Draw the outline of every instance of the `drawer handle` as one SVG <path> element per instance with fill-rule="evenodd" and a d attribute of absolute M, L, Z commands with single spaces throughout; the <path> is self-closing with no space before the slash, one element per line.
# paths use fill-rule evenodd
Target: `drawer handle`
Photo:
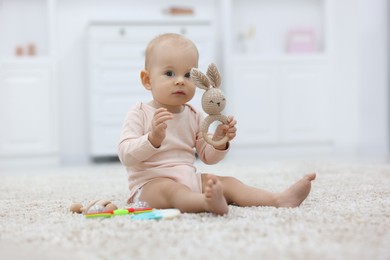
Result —
<path fill-rule="evenodd" d="M 123 28 L 122 27 L 119 31 L 119 33 L 121 36 L 125 36 L 126 34 L 126 30 Z"/>

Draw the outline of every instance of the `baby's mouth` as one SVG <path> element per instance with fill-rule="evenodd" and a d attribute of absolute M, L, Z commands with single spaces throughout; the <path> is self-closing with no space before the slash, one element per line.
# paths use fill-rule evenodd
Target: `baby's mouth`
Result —
<path fill-rule="evenodd" d="M 185 95 L 185 92 L 183 91 L 176 91 L 174 92 L 173 93 L 173 94 L 178 95 Z"/>

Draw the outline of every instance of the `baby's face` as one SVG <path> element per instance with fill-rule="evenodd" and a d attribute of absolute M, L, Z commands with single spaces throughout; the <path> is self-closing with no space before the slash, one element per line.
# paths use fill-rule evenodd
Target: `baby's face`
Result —
<path fill-rule="evenodd" d="M 179 108 L 193 98 L 196 88 L 190 77 L 190 72 L 192 68 L 198 66 L 198 55 L 197 50 L 190 45 L 177 45 L 168 42 L 166 43 L 162 43 L 154 49 L 148 66 L 148 70 L 150 78 L 151 90 L 154 100 L 159 105 L 168 108 Z"/>

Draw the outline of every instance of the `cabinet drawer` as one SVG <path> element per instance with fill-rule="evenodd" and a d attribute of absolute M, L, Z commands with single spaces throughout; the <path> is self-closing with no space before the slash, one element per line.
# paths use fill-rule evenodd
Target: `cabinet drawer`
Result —
<path fill-rule="evenodd" d="M 91 75 L 89 84 L 92 92 L 96 94 L 122 94 L 142 92 L 143 93 L 146 91 L 141 83 L 140 76 L 140 69 L 135 69 L 131 67 L 118 67 L 112 66 L 110 67 L 95 67 L 90 70 Z"/>
<path fill-rule="evenodd" d="M 91 58 L 91 64 L 111 63 L 121 61 L 126 61 L 129 63 L 139 63 L 143 60 L 145 56 L 145 52 L 146 42 L 136 42 L 107 40 L 105 41 L 101 41 L 91 44 L 91 51 L 95 54 Z"/>
<path fill-rule="evenodd" d="M 151 24 L 137 25 L 138 24 L 130 25 L 93 25 L 89 27 L 89 39 L 93 41 L 107 40 L 118 41 L 129 41 L 134 42 L 143 43 L 150 40 L 160 34 L 167 33 L 177 33 L 185 35 L 191 38 L 198 38 L 203 36 L 209 34 L 207 29 L 211 25 L 208 23 L 201 24 L 176 25 L 162 24 L 157 24 L 149 25 Z"/>
<path fill-rule="evenodd" d="M 92 63 L 107 62 L 112 62 L 116 60 L 126 60 L 130 62 L 141 64 L 144 58 L 146 45 L 153 38 L 160 34 L 169 32 L 173 33 L 177 33 L 185 35 L 195 42 L 202 57 L 210 57 L 210 51 L 213 47 L 212 43 L 213 41 L 209 23 L 200 25 L 157 25 L 149 26 L 143 25 L 121 26 L 107 25 L 91 26 L 89 32 L 90 48 L 90 57 Z"/>

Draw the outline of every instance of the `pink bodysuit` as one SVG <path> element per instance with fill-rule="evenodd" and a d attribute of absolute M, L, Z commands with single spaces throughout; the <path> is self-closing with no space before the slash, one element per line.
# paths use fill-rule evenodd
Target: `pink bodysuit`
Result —
<path fill-rule="evenodd" d="M 139 189 L 148 182 L 157 178 L 169 178 L 187 186 L 193 191 L 202 193 L 201 177 L 196 171 L 194 164 L 195 158 L 194 147 L 201 161 L 207 164 L 214 164 L 223 159 L 228 150 L 218 150 L 204 141 L 200 129 L 200 124 L 203 119 L 203 115 L 195 110 L 192 106 L 186 104 L 183 111 L 180 113 L 173 114 L 173 119 L 166 121 L 167 126 L 166 137 L 159 148 L 155 148 L 148 140 L 148 134 L 151 130 L 151 123 L 156 109 L 148 104 L 140 103 L 130 109 L 125 120 L 122 131 L 118 150 L 118 154 L 121 161 L 126 167 L 128 175 L 130 194 L 129 202 L 132 202 L 132 198 Z"/>

